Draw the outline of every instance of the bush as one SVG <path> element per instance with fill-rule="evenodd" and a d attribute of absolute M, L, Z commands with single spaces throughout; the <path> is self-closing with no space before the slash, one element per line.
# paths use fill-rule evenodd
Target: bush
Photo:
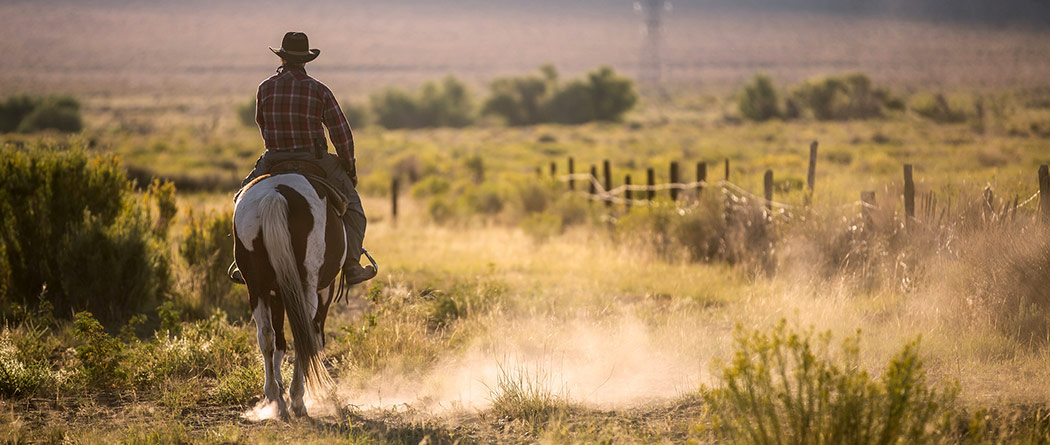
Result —
<path fill-rule="evenodd" d="M 40 98 L 35 98 L 23 95 L 7 97 L 0 105 L 0 132 L 7 133 L 15 131 L 20 125 L 24 118 L 30 114 L 41 102 Z"/>
<path fill-rule="evenodd" d="M 0 103 L 0 131 L 5 133 L 14 131 L 26 133 L 50 129 L 66 132 L 76 132 L 82 130 L 82 120 L 80 114 L 80 103 L 74 98 L 66 96 L 31 97 L 27 96 L 13 96 Z"/>
<path fill-rule="evenodd" d="M 771 79 L 766 75 L 759 74 L 754 77 L 752 83 L 745 86 L 743 91 L 739 94 L 737 99 L 738 107 L 741 113 L 745 118 L 756 121 L 765 121 L 782 115 L 780 108 L 778 95 Z"/>
<path fill-rule="evenodd" d="M 17 131 L 21 133 L 28 133 L 51 129 L 69 133 L 81 131 L 83 125 L 79 109 L 79 104 L 74 101 L 70 102 L 48 100 L 38 106 L 20 122 Z"/>
<path fill-rule="evenodd" d="M 342 110 L 352 128 L 361 128 L 366 127 L 372 123 L 373 116 L 367 105 L 351 102 L 347 102 L 342 105 Z"/>
<path fill-rule="evenodd" d="M 891 361 L 881 377 L 873 378 L 859 366 L 859 336 L 846 339 L 837 358 L 829 348 L 830 332 L 815 337 L 810 331 L 790 332 L 783 321 L 769 334 L 737 330 L 734 358 L 721 371 L 721 380 L 717 388 L 701 390 L 711 410 L 711 425 L 708 432 L 716 442 L 821 444 L 826 443 L 929 443 L 950 433 L 950 416 L 957 392 L 953 389 L 936 389 L 928 386 L 922 364 L 917 353 L 918 341 L 908 343 Z"/>
<path fill-rule="evenodd" d="M 66 96 L 31 97 L 22 95 L 9 97 L 0 104 L 0 132 L 5 133 L 16 131 L 26 133 L 50 129 L 66 132 L 76 132 L 82 130 L 82 120 L 80 114 L 80 103 L 74 98 Z"/>
<path fill-rule="evenodd" d="M 888 91 L 875 88 L 869 78 L 860 72 L 839 77 L 833 76 L 809 80 L 793 90 L 793 97 L 796 103 L 812 111 L 814 117 L 819 120 L 843 120 L 881 117 L 886 106 L 899 107 L 899 101 L 893 98 Z"/>
<path fill-rule="evenodd" d="M 48 379 L 50 371 L 46 363 L 25 360 L 15 346 L 10 329 L 4 329 L 0 336 L 0 394 L 9 397 L 25 397 L 33 395 Z"/>
<path fill-rule="evenodd" d="M 417 128 L 425 126 L 419 120 L 419 108 L 414 98 L 408 93 L 399 89 L 389 89 L 371 96 L 372 108 L 376 116 L 376 122 L 387 129 L 404 128 Z"/>
<path fill-rule="evenodd" d="M 149 216 L 148 203 L 135 199 L 129 181 L 113 157 L 89 158 L 80 147 L 55 147 L 37 146 L 22 150 L 6 146 L 0 149 L 0 296 L 0 310 L 6 312 L 15 303 L 25 306 L 42 296 L 52 303 L 59 314 L 69 314 L 74 310 L 90 310 L 107 318 L 114 318 L 135 312 L 153 302 L 169 288 L 169 269 L 166 247 L 155 232 L 156 223 Z"/>
<path fill-rule="evenodd" d="M 597 110 L 591 85 L 582 81 L 574 81 L 558 89 L 556 93 L 543 104 L 543 112 L 541 116 L 541 122 L 552 122 L 575 125 L 593 121 L 597 119 Z"/>
<path fill-rule="evenodd" d="M 481 110 L 483 114 L 500 116 L 510 125 L 530 125 L 540 123 L 578 124 L 597 120 L 606 121 L 618 121 L 637 103 L 637 96 L 631 80 L 618 76 L 610 67 L 602 67 L 588 74 L 585 79 L 572 81 L 562 86 L 558 84 L 556 70 L 550 65 L 541 67 L 541 75 L 513 77 L 496 79 L 490 86 L 491 94 Z"/>
<path fill-rule="evenodd" d="M 87 215 L 83 224 L 67 232 L 57 253 L 58 278 L 64 297 L 65 307 L 90 310 L 104 315 L 106 320 L 115 320 L 137 312 L 155 302 L 170 289 L 170 266 L 165 242 L 154 235 L 152 223 L 137 205 L 129 204 L 123 213 L 111 224 L 104 223 L 98 218 Z"/>
<path fill-rule="evenodd" d="M 491 93 L 489 98 L 483 106 L 482 113 L 500 116 L 504 118 L 507 124 L 515 126 L 535 124 L 543 120 L 540 111 L 545 96 L 556 84 L 557 74 L 553 67 L 547 66 L 545 71 L 545 76 L 526 76 L 499 78 L 493 81 L 490 86 Z"/>
<path fill-rule="evenodd" d="M 191 286 L 201 298 L 202 302 L 213 307 L 221 303 L 233 289 L 233 285 L 226 275 L 227 267 L 233 260 L 233 241 L 230 235 L 232 228 L 232 213 L 228 211 L 215 215 L 195 215 L 191 210 L 188 216 L 188 221 L 185 231 L 185 239 L 179 247 L 179 253 L 189 266 L 188 272 Z"/>
<path fill-rule="evenodd" d="M 595 119 L 602 121 L 618 121 L 622 119 L 623 115 L 633 107 L 637 101 L 637 96 L 633 86 L 633 82 L 629 79 L 616 75 L 612 68 L 604 66 L 595 71 L 588 74 L 588 78 L 595 112 Z"/>
<path fill-rule="evenodd" d="M 92 388 L 103 389 L 122 388 L 129 380 L 129 368 L 123 363 L 127 355 L 125 345 L 117 339 L 107 334 L 101 324 L 94 318 L 90 312 L 77 312 L 74 317 L 74 335 L 82 344 L 75 349 L 80 360 L 88 386 Z"/>
<path fill-rule="evenodd" d="M 462 127 L 473 123 L 473 105 L 470 93 L 466 86 L 455 77 L 449 76 L 439 83 L 429 82 L 422 86 L 419 93 L 415 95 L 399 89 L 388 89 L 371 97 L 372 108 L 376 116 L 376 122 L 388 129 L 438 127 Z"/>

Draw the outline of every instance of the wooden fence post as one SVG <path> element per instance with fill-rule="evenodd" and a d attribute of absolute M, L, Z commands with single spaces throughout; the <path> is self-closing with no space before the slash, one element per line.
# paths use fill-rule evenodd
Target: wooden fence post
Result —
<path fill-rule="evenodd" d="M 647 168 L 647 184 L 648 188 L 647 193 L 647 199 L 651 204 L 655 197 L 655 190 L 652 189 L 655 185 L 655 174 L 654 169 L 650 167 L 651 168 Z"/>
<path fill-rule="evenodd" d="M 592 165 L 590 171 L 591 177 L 588 182 L 589 186 L 589 195 L 595 195 L 597 190 L 595 186 L 595 182 L 597 178 L 597 167 L 594 165 Z"/>
<path fill-rule="evenodd" d="M 574 173 L 574 159 L 570 156 L 568 159 L 568 174 L 570 175 L 570 179 L 568 181 L 568 186 L 569 190 L 574 190 L 575 186 L 575 180 L 571 177 Z"/>
<path fill-rule="evenodd" d="M 771 214 L 772 210 L 773 190 L 773 172 L 771 169 L 765 171 L 764 178 L 764 191 L 767 211 Z"/>
<path fill-rule="evenodd" d="M 809 191 L 806 197 L 807 204 L 811 201 L 815 186 L 815 174 L 817 158 L 818 143 L 817 141 L 813 141 L 810 146 L 810 153 L 807 180 L 808 189 Z"/>
<path fill-rule="evenodd" d="M 625 175 L 625 184 L 627 187 L 625 191 L 626 205 L 626 209 L 629 213 L 633 205 L 633 199 L 632 201 L 633 196 L 632 191 L 630 187 L 632 183 L 630 174 Z"/>
<path fill-rule="evenodd" d="M 399 181 L 396 177 L 392 179 L 391 188 L 391 219 L 396 222 L 398 213 L 398 203 Z"/>
<path fill-rule="evenodd" d="M 905 224 L 906 226 L 910 225 L 915 214 L 915 189 L 913 179 L 913 169 L 911 164 L 904 164 L 903 170 L 904 178 L 904 195 L 906 219 Z"/>
<path fill-rule="evenodd" d="M 669 189 L 670 193 L 671 201 L 676 201 L 678 196 L 679 189 L 674 187 L 673 186 L 679 184 L 679 165 L 677 161 L 672 161 L 670 164 L 670 180 L 673 187 Z"/>
<path fill-rule="evenodd" d="M 706 162 L 698 162 L 696 166 L 696 172 L 697 182 L 702 183 L 698 185 L 696 194 L 698 199 L 702 193 L 703 189 L 707 179 L 707 167 Z"/>
<path fill-rule="evenodd" d="M 556 163 L 557 162 L 551 161 L 549 166 L 550 174 L 552 177 L 556 177 L 557 168 Z"/>
<path fill-rule="evenodd" d="M 611 172 L 611 166 L 609 160 L 603 160 L 604 186 L 606 192 L 608 192 L 612 189 Z M 607 207 L 612 205 L 612 200 L 606 200 L 605 202 Z"/>
<path fill-rule="evenodd" d="M 1048 169 L 1048 165 L 1045 164 L 1040 166 L 1038 171 L 1039 179 L 1039 200 L 1040 206 L 1039 210 L 1043 223 L 1050 223 L 1050 169 Z"/>
<path fill-rule="evenodd" d="M 871 211 L 876 204 L 875 193 L 874 191 L 862 191 L 860 195 L 862 204 L 862 217 L 864 224 L 865 230 L 870 231 L 874 231 L 874 224 Z"/>
<path fill-rule="evenodd" d="M 728 182 L 730 178 L 730 163 L 729 158 L 725 159 L 724 168 L 724 180 Z"/>

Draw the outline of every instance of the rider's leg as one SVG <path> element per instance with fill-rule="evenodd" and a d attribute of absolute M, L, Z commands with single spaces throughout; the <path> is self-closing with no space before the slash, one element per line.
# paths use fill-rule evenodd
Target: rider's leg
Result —
<path fill-rule="evenodd" d="M 363 252 L 363 242 L 366 225 L 366 219 L 361 200 L 351 180 L 339 162 L 338 158 L 334 155 L 328 155 L 321 164 L 330 182 L 341 190 L 347 198 L 347 209 L 343 217 L 344 226 L 346 230 L 347 250 L 347 259 L 344 265 L 343 270 L 353 284 L 375 277 L 376 270 L 370 265 L 364 267 L 360 266 L 360 259 Z"/>

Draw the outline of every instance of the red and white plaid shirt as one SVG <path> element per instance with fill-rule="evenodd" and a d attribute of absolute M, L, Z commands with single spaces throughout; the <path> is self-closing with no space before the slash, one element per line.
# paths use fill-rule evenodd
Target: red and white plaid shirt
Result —
<path fill-rule="evenodd" d="M 304 69 L 283 70 L 259 84 L 256 106 L 256 121 L 260 128 L 266 149 L 280 151 L 296 149 L 312 149 L 315 140 L 324 140 L 324 132 L 322 126 L 327 127 L 331 141 L 340 157 L 349 160 L 354 157 L 354 143 L 350 126 L 330 89 L 325 85 L 309 76 Z"/>

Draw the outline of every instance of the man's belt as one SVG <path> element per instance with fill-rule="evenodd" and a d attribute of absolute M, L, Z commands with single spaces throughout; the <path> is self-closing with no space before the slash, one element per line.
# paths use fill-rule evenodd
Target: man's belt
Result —
<path fill-rule="evenodd" d="M 314 149 L 311 147 L 300 147 L 302 148 L 282 149 L 269 149 L 276 152 L 287 153 L 313 153 Z"/>

